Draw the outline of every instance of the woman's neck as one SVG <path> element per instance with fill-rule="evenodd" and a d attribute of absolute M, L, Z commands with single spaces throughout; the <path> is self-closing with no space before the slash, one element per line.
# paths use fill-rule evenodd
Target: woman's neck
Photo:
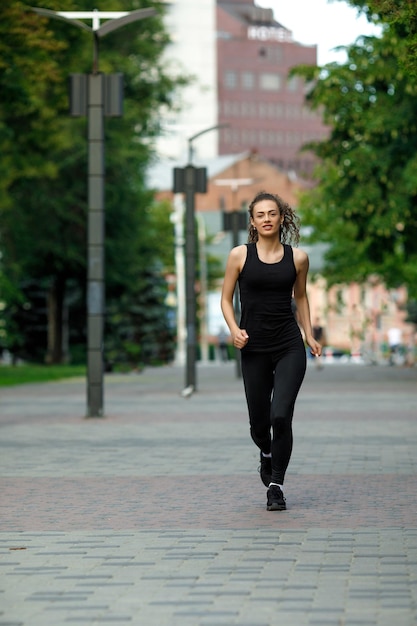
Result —
<path fill-rule="evenodd" d="M 283 244 L 281 242 L 278 238 L 265 238 L 259 237 L 256 244 L 258 248 L 263 250 L 266 252 L 281 252 L 283 248 Z"/>
<path fill-rule="evenodd" d="M 284 254 L 284 247 L 279 239 L 275 239 L 267 240 L 259 238 L 256 244 L 258 253 L 258 257 L 263 261 L 269 263 L 273 263 L 277 262 L 281 260 Z"/>

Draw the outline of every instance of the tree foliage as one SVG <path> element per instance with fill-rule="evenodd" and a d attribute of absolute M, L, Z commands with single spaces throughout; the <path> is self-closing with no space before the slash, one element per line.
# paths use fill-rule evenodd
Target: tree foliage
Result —
<path fill-rule="evenodd" d="M 417 77 L 417 5 L 415 0 L 347 0 L 348 3 L 357 8 L 366 15 L 369 21 L 385 24 L 389 27 L 391 34 L 395 39 L 399 63 L 405 71 Z"/>
<path fill-rule="evenodd" d="M 87 204 L 87 120 L 70 118 L 68 107 L 68 76 L 72 73 L 90 73 L 92 69 L 92 36 L 68 23 L 40 17 L 19 0 L 5 0 L 0 10 L 0 133 L 2 178 L 0 182 L 0 243 L 1 257 L 0 276 L 1 298 L 5 304 L 1 344 L 26 357 L 30 357 L 31 347 L 27 332 L 28 314 L 35 305 L 31 297 L 34 286 L 46 296 L 55 295 L 58 314 L 55 327 L 60 327 L 64 306 L 70 306 L 70 331 L 78 342 L 85 339 L 85 304 Z M 100 40 L 100 70 L 106 73 L 123 72 L 125 89 L 123 118 L 105 120 L 106 174 L 106 301 L 111 312 L 122 306 L 136 308 L 138 290 L 152 292 L 162 269 L 158 263 L 161 234 L 154 220 L 152 193 L 145 186 L 145 170 L 152 156 L 152 140 L 159 132 L 159 108 L 174 107 L 175 89 L 187 80 L 183 77 L 172 78 L 162 65 L 161 56 L 169 38 L 162 25 L 163 5 L 159 2 L 132 0 L 103 0 L 94 6 L 100 10 L 131 10 L 155 5 L 158 15 L 124 27 Z M 91 10 L 91 4 L 85 0 L 73 0 L 65 3 L 65 10 Z M 31 4 L 54 10 L 63 10 L 62 2 L 47 0 Z M 62 360 L 61 337 L 57 334 L 51 360 Z M 159 319 L 166 317 L 163 293 L 158 296 Z M 132 317 L 136 325 L 140 325 L 140 314 Z M 155 335 L 160 335 L 160 327 L 155 327 Z M 114 329 L 114 322 L 109 323 L 108 330 Z"/>
<path fill-rule="evenodd" d="M 316 174 L 317 186 L 301 200 L 302 221 L 313 226 L 313 240 L 327 242 L 329 247 L 325 259 L 325 273 L 331 283 L 363 279 L 372 274 L 378 274 L 390 287 L 405 283 L 414 294 L 417 287 L 417 80 L 404 70 L 399 58 L 396 33 L 387 26 L 381 38 L 363 37 L 347 49 L 348 59 L 344 65 L 330 64 L 324 68 L 300 67 L 295 71 L 314 85 L 307 98 L 312 107 L 323 112 L 323 119 L 329 127 L 329 139 L 309 145 L 320 159 Z"/>

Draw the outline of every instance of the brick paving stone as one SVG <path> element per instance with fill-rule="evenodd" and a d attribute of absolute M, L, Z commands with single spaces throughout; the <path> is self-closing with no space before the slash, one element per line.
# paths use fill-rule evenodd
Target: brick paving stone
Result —
<path fill-rule="evenodd" d="M 294 420 L 295 446 L 285 486 L 288 510 L 278 513 L 265 511 L 265 490 L 257 474 L 258 454 L 250 440 L 241 380 L 236 379 L 233 363 L 198 365 L 198 392 L 188 399 L 181 398 L 184 369 L 174 366 L 145 370 L 142 374 L 105 376 L 106 418 L 85 419 L 85 383 L 84 379 L 0 389 L 0 626 L 124 624 L 155 626 L 357 626 L 414 626 L 417 622 L 417 510 L 415 494 L 417 434 L 417 369 L 334 364 L 319 371 L 309 367 L 296 407 Z"/>

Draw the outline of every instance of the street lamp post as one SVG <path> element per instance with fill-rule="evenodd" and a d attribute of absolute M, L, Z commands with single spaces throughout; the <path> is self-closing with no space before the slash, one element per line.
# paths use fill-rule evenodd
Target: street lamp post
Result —
<path fill-rule="evenodd" d="M 239 245 L 239 231 L 247 229 L 247 214 L 240 212 L 237 206 L 237 193 L 240 186 L 252 185 L 255 181 L 251 178 L 233 178 L 231 179 L 217 179 L 214 184 L 221 186 L 230 186 L 232 193 L 232 211 L 223 214 L 223 230 L 232 232 L 232 244 L 234 248 Z M 239 319 L 240 311 L 239 288 L 237 283 L 234 294 L 234 308 L 236 319 Z M 240 351 L 235 350 L 236 368 L 236 374 L 237 378 L 241 378 L 241 368 Z"/>
<path fill-rule="evenodd" d="M 197 335 L 196 330 L 196 296 L 195 292 L 196 266 L 195 223 L 195 214 L 194 209 L 195 193 L 206 193 L 206 168 L 197 168 L 190 164 L 183 168 L 174 168 L 174 193 L 184 193 L 185 199 L 185 295 L 186 302 L 185 311 L 186 335 L 186 371 L 184 392 L 187 397 L 197 389 L 196 366 Z"/>
<path fill-rule="evenodd" d="M 203 363 L 209 360 L 208 330 L 207 325 L 207 302 L 208 280 L 207 254 L 206 249 L 206 229 L 204 219 L 201 214 L 197 214 L 197 230 L 199 246 L 200 287 L 200 331 L 201 359 Z"/>
<path fill-rule="evenodd" d="M 192 165 L 193 155 L 193 141 L 204 134 L 228 125 L 222 124 L 207 128 L 188 138 L 188 154 L 189 164 L 183 168 L 174 168 L 174 193 L 184 193 L 185 199 L 185 255 L 186 259 L 185 268 L 186 326 L 186 367 L 185 386 L 183 394 L 186 398 L 197 389 L 196 364 L 197 338 L 196 327 L 196 303 L 195 284 L 196 276 L 195 272 L 196 264 L 195 233 L 195 193 L 206 193 L 207 183 L 207 168 L 197 168 Z"/>
<path fill-rule="evenodd" d="M 99 39 L 123 26 L 157 14 L 154 8 L 141 9 L 129 12 L 100 12 L 96 10 L 81 12 L 57 12 L 41 8 L 31 8 L 35 12 L 44 17 L 63 20 L 93 34 L 93 60 L 92 75 L 71 75 L 71 115 L 78 116 L 87 115 L 88 121 L 88 231 L 87 272 L 87 417 L 102 417 L 104 413 L 104 402 L 103 379 L 104 367 L 103 346 L 105 307 L 105 258 L 104 253 L 105 231 L 105 218 L 104 187 L 105 175 L 104 152 L 104 116 L 122 116 L 122 74 L 106 75 L 99 73 Z M 92 20 L 92 27 L 82 23 L 82 19 Z M 101 26 L 100 19 L 108 20 Z"/>

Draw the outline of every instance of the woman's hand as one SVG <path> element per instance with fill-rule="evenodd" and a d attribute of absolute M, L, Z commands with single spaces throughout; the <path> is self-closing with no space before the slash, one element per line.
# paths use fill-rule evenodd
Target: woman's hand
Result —
<path fill-rule="evenodd" d="M 232 338 L 233 344 L 236 348 L 241 349 L 246 345 L 249 339 L 249 337 L 245 329 L 239 329 L 234 333 L 232 334 Z"/>
<path fill-rule="evenodd" d="M 317 357 L 321 356 L 322 352 L 322 347 L 320 343 L 318 342 L 313 338 L 312 338 L 307 342 L 310 348 L 311 354 L 316 357 Z"/>

